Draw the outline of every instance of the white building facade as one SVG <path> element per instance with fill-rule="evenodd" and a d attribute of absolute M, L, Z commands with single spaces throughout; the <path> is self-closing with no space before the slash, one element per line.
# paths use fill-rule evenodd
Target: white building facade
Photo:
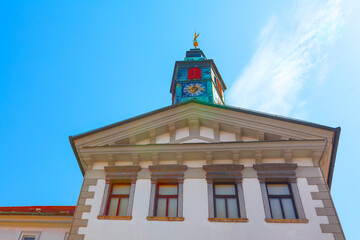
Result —
<path fill-rule="evenodd" d="M 339 129 L 279 117 L 246 110 L 190 100 L 90 132 L 70 138 L 73 148 L 84 174 L 84 181 L 70 234 L 70 239 L 180 239 L 330 239 L 345 239 L 344 235 L 329 192 L 336 151 Z"/>

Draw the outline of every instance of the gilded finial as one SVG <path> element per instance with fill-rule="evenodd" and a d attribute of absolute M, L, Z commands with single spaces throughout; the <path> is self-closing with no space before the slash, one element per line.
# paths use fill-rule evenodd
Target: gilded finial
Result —
<path fill-rule="evenodd" d="M 199 36 L 199 32 L 197 35 L 196 33 L 196 29 L 195 32 L 194 37 L 193 44 L 196 49 L 198 46 L 197 37 Z"/>

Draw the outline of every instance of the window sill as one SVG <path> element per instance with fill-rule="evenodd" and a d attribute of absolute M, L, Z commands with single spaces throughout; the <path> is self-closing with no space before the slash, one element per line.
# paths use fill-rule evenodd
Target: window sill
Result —
<path fill-rule="evenodd" d="M 307 219 L 266 219 L 264 220 L 268 223 L 307 223 L 310 221 Z"/>
<path fill-rule="evenodd" d="M 150 221 L 184 221 L 184 217 L 147 217 L 147 220 Z"/>
<path fill-rule="evenodd" d="M 132 220 L 132 216 L 97 216 L 97 219 L 104 220 Z"/>
<path fill-rule="evenodd" d="M 246 218 L 209 218 L 207 219 L 211 222 L 248 222 L 248 219 Z"/>

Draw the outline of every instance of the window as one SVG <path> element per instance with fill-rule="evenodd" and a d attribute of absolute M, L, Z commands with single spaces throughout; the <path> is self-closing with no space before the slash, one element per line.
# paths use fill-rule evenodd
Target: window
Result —
<path fill-rule="evenodd" d="M 20 240 L 39 240 L 40 238 L 41 232 L 37 232 L 28 231 L 24 232 L 21 232 L 19 239 Z"/>
<path fill-rule="evenodd" d="M 111 188 L 111 194 L 109 195 L 109 199 L 107 209 L 107 214 L 105 215 L 112 216 L 127 216 L 127 214 L 131 184 L 113 184 Z"/>
<path fill-rule="evenodd" d="M 183 212 L 183 189 L 184 173 L 187 169 L 187 165 L 154 165 L 148 167 L 151 172 L 151 187 L 149 209 L 147 220 L 152 221 L 184 221 Z"/>
<path fill-rule="evenodd" d="M 141 170 L 140 166 L 111 166 L 105 167 L 106 175 L 106 181 L 103 198 L 98 219 L 123 220 L 132 220 L 132 207 L 134 198 L 136 181 L 137 177 L 137 173 Z"/>
<path fill-rule="evenodd" d="M 196 67 L 188 69 L 188 80 L 197 79 L 201 79 L 201 69 L 199 68 L 194 68 Z"/>
<path fill-rule="evenodd" d="M 273 223 L 284 223 L 288 222 L 301 223 L 307 223 L 308 221 L 305 216 L 305 213 L 302 204 L 297 184 L 296 172 L 297 164 L 283 163 L 271 163 L 267 164 L 255 164 L 254 168 L 257 172 L 263 200 L 265 215 L 265 221 Z"/>
<path fill-rule="evenodd" d="M 212 186 L 214 186 L 214 199 L 215 217 L 218 218 L 239 218 L 239 209 L 238 196 L 236 186 L 234 183 L 216 183 Z"/>
<path fill-rule="evenodd" d="M 268 197 L 271 213 L 272 218 L 277 219 L 297 219 L 297 215 L 294 206 L 294 202 L 290 187 L 288 183 L 268 183 L 266 184 L 267 188 L 267 191 Z"/>
<path fill-rule="evenodd" d="M 156 197 L 156 204 L 155 208 L 156 216 L 159 217 L 177 217 L 178 201 L 178 185 L 176 184 L 158 184 L 157 188 Z"/>
<path fill-rule="evenodd" d="M 247 222 L 245 204 L 242 185 L 242 171 L 244 167 L 243 165 L 231 164 L 212 164 L 203 166 L 203 168 L 206 172 L 206 177 L 208 185 L 208 196 L 209 216 L 208 220 L 212 222 Z"/>

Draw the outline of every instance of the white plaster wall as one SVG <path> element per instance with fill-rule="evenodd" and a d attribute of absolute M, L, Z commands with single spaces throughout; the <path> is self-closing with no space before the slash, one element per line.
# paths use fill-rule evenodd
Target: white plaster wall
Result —
<path fill-rule="evenodd" d="M 225 142 L 236 141 L 236 137 L 234 133 L 227 132 L 223 131 L 220 131 L 220 140 L 221 142 Z"/>
<path fill-rule="evenodd" d="M 70 229 L 64 228 L 28 228 L 8 227 L 0 227 L 0 240 L 18 240 L 20 236 L 21 232 L 41 232 L 40 239 L 41 240 L 64 240 L 66 232 L 70 232 Z"/>
<path fill-rule="evenodd" d="M 92 205 L 91 212 L 83 214 L 83 218 L 89 219 L 88 227 L 79 229 L 79 234 L 85 234 L 85 240 L 112 239 L 112 240 L 121 239 L 135 240 L 142 239 L 166 240 L 169 239 L 175 240 L 192 239 L 205 240 L 232 239 L 242 239 L 299 240 L 310 239 L 333 240 L 332 234 L 322 234 L 319 223 L 327 223 L 326 217 L 320 217 L 316 216 L 315 207 L 322 207 L 321 201 L 311 199 L 310 191 L 317 191 L 317 186 L 308 186 L 305 178 L 298 178 L 298 184 L 300 193 L 306 216 L 309 220 L 309 224 L 283 223 L 266 223 L 264 220 L 264 212 L 259 182 L 257 178 L 246 178 L 243 182 L 246 208 L 249 221 L 248 223 L 232 223 L 208 222 L 208 213 L 207 184 L 205 179 L 185 179 L 184 184 L 184 213 L 185 221 L 181 222 L 153 221 L 147 221 L 146 218 L 148 213 L 150 193 L 150 179 L 138 179 L 136 186 L 133 210 L 133 218 L 131 221 L 119 220 L 98 220 L 97 216 L 99 212 L 103 194 L 105 182 L 104 180 L 99 180 L 97 186 L 91 186 L 89 191 L 95 191 L 94 199 L 87 199 L 86 204 Z"/>
<path fill-rule="evenodd" d="M 156 136 L 156 142 L 157 144 L 168 143 L 170 142 L 170 135 L 169 133 L 166 133 Z"/>
<path fill-rule="evenodd" d="M 190 136 L 189 135 L 189 127 L 184 127 L 186 128 L 177 129 L 175 133 L 176 134 L 175 139 L 177 140 L 182 138 Z"/>
<path fill-rule="evenodd" d="M 207 138 L 214 139 L 214 130 L 211 128 L 206 127 L 204 126 L 200 126 L 200 136 L 207 137 Z"/>

